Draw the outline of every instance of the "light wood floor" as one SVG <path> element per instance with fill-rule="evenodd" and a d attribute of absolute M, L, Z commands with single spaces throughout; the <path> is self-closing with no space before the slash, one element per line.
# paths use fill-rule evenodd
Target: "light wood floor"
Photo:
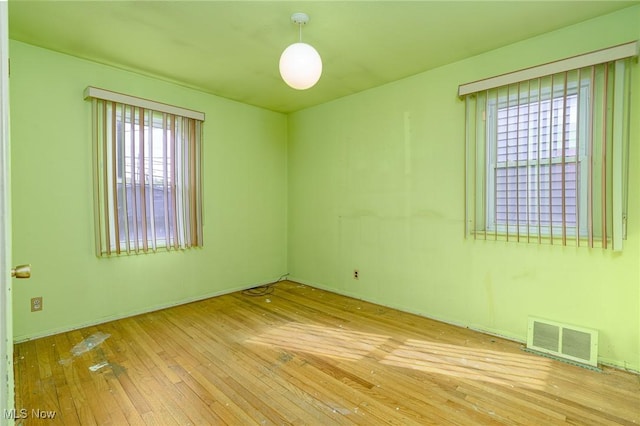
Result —
<path fill-rule="evenodd" d="M 484 424 L 571 425 L 640 425 L 640 376 L 612 369 L 596 372 L 526 353 L 519 344 L 289 282 L 279 282 L 270 296 L 252 297 L 236 293 L 19 344 L 15 346 L 16 414 L 27 413 L 17 424 L 114 425 L 139 424 L 225 424 L 238 425 L 263 424 L 331 425 L 335 424 L 458 425 Z M 72 356 L 71 349 L 96 333 L 108 333 L 110 337 L 80 356 Z M 35 419 L 33 410 L 56 411 L 54 420 Z"/>

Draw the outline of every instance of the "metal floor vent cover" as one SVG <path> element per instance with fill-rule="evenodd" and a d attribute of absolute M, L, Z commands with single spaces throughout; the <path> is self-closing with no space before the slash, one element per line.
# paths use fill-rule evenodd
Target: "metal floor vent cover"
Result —
<path fill-rule="evenodd" d="M 598 334 L 597 330 L 585 328 L 542 319 L 535 317 L 529 317 L 527 341 L 527 349 L 552 355 L 572 361 L 597 367 L 598 347 Z"/>

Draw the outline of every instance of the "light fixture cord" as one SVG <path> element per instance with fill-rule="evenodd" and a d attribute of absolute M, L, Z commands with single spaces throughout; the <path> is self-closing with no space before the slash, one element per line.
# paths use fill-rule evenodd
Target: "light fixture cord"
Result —
<path fill-rule="evenodd" d="M 302 23 L 299 23 L 299 42 L 302 42 Z"/>

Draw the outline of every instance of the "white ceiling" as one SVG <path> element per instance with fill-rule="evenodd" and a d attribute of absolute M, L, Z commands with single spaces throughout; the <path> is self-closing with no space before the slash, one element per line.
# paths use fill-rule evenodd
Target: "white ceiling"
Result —
<path fill-rule="evenodd" d="M 364 90 L 547 32 L 640 3 L 635 1 L 295 1 L 41 1 L 9 0 L 10 38 L 75 56 L 166 79 L 216 95 L 280 112 L 292 112 Z M 280 78 L 278 68 L 279 56 L 286 46 L 298 40 L 298 28 L 290 22 L 291 13 L 300 11 L 310 14 L 310 23 L 303 28 L 302 39 L 316 48 L 323 58 L 323 74 L 317 86 L 305 91 L 290 89 Z"/>

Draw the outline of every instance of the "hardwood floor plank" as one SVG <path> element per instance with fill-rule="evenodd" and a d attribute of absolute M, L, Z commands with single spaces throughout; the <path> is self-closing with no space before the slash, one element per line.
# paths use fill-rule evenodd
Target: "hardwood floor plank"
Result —
<path fill-rule="evenodd" d="M 77 376 L 76 371 L 77 366 L 70 364 L 64 366 L 64 374 L 69 387 L 69 392 L 73 401 L 77 416 L 80 422 L 83 426 L 88 425 L 96 425 L 95 415 L 99 415 L 100 412 L 94 414 L 92 408 L 87 400 L 85 391 L 83 390 L 83 386 Z"/>
<path fill-rule="evenodd" d="M 213 386 L 198 372 L 194 369 L 189 371 L 184 370 L 181 366 L 177 366 L 176 371 L 182 379 L 183 383 L 188 386 L 203 403 L 208 407 L 218 416 L 220 420 L 219 424 L 249 424 L 254 423 L 232 400 L 220 392 L 219 388 Z"/>
<path fill-rule="evenodd" d="M 243 399 L 258 411 L 275 423 L 282 422 L 286 422 L 290 423 L 295 419 L 295 415 L 291 414 L 289 406 L 283 400 L 270 401 L 269 398 L 272 393 L 271 388 L 262 381 L 257 375 L 255 376 L 247 372 L 244 367 L 238 363 L 238 356 L 225 346 L 218 346 L 215 351 L 207 352 L 208 364 L 217 365 L 224 365 L 226 370 L 224 374 L 223 381 L 238 397 Z M 197 340 L 206 340 L 206 337 L 194 328 L 189 330 L 190 335 Z"/>
<path fill-rule="evenodd" d="M 425 412 L 428 419 L 436 424 L 461 424 L 473 418 L 480 423 L 485 420 L 465 399 L 466 395 L 456 392 L 456 382 L 436 375 L 429 375 L 428 380 L 409 374 L 401 367 L 370 370 L 365 369 L 371 364 L 353 363 L 351 368 L 354 373 L 364 376 L 369 375 L 375 384 L 374 389 L 377 401 L 383 401 L 386 405 L 401 406 L 407 413 L 412 413 L 417 421 L 425 422 Z M 391 349 L 386 351 L 376 350 L 374 359 L 385 359 Z M 428 394 L 429 398 L 419 398 L 424 394 Z M 386 345 L 392 348 L 392 345 Z"/>
<path fill-rule="evenodd" d="M 279 282 L 268 296 L 251 297 L 239 292 L 14 345 L 14 365 L 17 408 L 55 410 L 56 416 L 52 421 L 31 416 L 19 420 L 19 425 L 282 425 L 378 425 L 640 425 L 640 376 L 611 368 L 595 372 L 524 352 L 517 343 L 291 282 Z M 110 334 L 106 340 L 81 355 L 72 354 L 73 347 L 97 332 Z"/>
<path fill-rule="evenodd" d="M 113 394 L 114 399 L 118 405 L 121 412 L 126 420 L 126 422 L 121 424 L 140 425 L 144 425 L 145 423 L 143 415 L 150 411 L 150 410 L 139 411 L 122 386 L 121 382 L 116 378 L 114 373 L 110 371 L 105 371 L 105 378 L 109 385 L 109 392 Z"/>

